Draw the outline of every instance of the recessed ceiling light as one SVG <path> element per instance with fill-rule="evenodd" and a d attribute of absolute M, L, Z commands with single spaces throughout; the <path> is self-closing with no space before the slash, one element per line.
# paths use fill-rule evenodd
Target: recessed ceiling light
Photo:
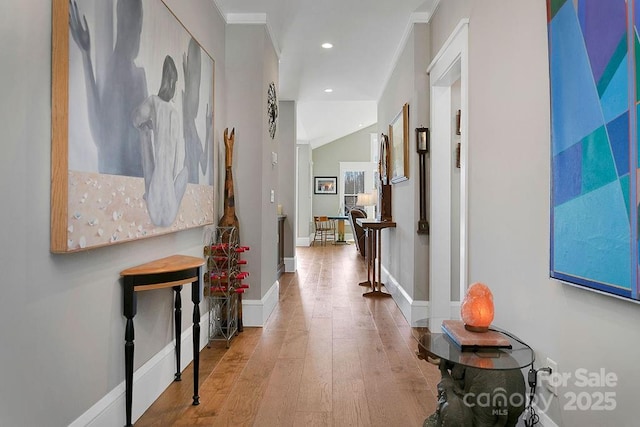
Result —
<path fill-rule="evenodd" d="M 333 44 L 326 42 L 322 44 L 321 47 L 325 49 L 331 49 L 333 46 Z"/>
<path fill-rule="evenodd" d="M 329 93 L 333 92 L 333 89 L 329 88 L 328 88 L 324 90 L 325 93 Z"/>

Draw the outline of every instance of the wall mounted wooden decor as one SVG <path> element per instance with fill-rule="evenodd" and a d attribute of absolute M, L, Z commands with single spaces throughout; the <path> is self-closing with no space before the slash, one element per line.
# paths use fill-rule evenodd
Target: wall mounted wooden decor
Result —
<path fill-rule="evenodd" d="M 51 251 L 64 253 L 104 246 L 211 224 L 214 220 L 213 115 L 214 61 L 160 0 L 53 0 L 52 121 Z"/>
<path fill-rule="evenodd" d="M 389 139 L 387 135 L 381 133 L 379 152 L 378 158 L 379 156 L 378 172 L 379 176 L 378 195 L 378 207 L 376 217 L 379 220 L 392 220 L 392 213 L 391 209 L 392 203 L 392 194 L 390 182 L 390 152 Z"/>
<path fill-rule="evenodd" d="M 427 217 L 427 202 L 428 198 L 427 189 L 427 161 L 426 156 L 429 152 L 430 146 L 429 128 L 419 127 L 421 128 L 416 128 L 416 148 L 419 158 L 419 196 L 420 218 L 418 222 L 417 234 L 429 234 L 429 223 Z"/>

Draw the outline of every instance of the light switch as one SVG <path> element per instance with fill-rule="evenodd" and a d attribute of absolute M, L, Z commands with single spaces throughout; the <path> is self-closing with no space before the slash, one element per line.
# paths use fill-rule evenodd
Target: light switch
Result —
<path fill-rule="evenodd" d="M 274 203 L 275 199 L 275 191 L 272 189 L 270 192 L 270 202 L 273 203 Z"/>

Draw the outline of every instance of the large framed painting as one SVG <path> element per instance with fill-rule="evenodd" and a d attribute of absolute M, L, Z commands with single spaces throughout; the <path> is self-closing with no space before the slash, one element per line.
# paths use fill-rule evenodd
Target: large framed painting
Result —
<path fill-rule="evenodd" d="M 51 252 L 71 252 L 144 238 L 210 224 L 214 222 L 213 117 L 214 61 L 161 0 L 53 0 L 52 117 Z"/>
<path fill-rule="evenodd" d="M 390 178 L 390 182 L 395 184 L 409 179 L 409 154 L 408 150 L 409 138 L 409 106 L 406 102 L 400 111 L 393 120 L 389 126 L 389 141 L 391 153 L 390 159 L 391 165 Z"/>
<path fill-rule="evenodd" d="M 638 203 L 640 199 L 638 192 L 639 165 L 638 148 L 638 107 L 640 84 L 636 71 L 639 65 L 640 43 L 638 37 L 639 5 L 632 0 L 587 1 L 547 0 L 548 40 L 551 94 L 551 219 L 550 276 L 573 285 L 637 301 L 639 297 L 638 266 Z"/>

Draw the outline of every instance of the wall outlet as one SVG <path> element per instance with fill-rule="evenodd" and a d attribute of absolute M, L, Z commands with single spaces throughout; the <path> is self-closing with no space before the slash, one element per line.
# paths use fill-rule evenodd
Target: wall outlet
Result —
<path fill-rule="evenodd" d="M 544 385 L 547 390 L 555 396 L 558 396 L 558 386 L 557 381 L 555 381 L 559 374 L 558 367 L 557 363 L 552 359 L 547 357 L 546 362 L 546 367 L 551 368 L 551 374 L 544 372 L 540 372 L 541 377 L 540 379 Z"/>

